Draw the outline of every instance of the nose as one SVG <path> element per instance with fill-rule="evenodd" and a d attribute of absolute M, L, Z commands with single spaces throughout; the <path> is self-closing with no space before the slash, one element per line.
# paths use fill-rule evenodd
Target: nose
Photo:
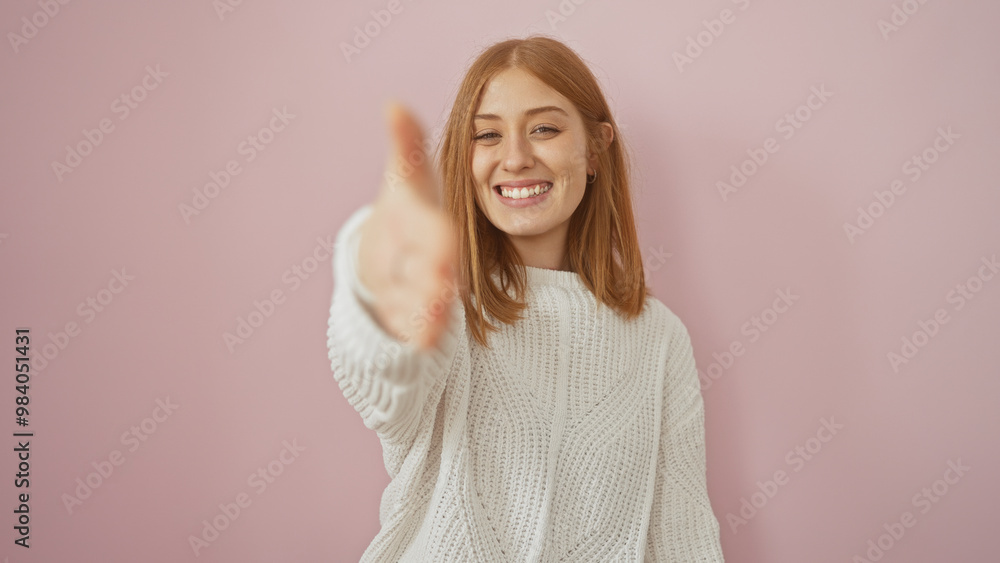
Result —
<path fill-rule="evenodd" d="M 534 164 L 532 150 L 532 146 L 528 140 L 521 136 L 515 135 L 509 135 L 505 140 L 502 158 L 502 165 L 505 171 L 512 172 L 516 172 L 525 168 L 531 168 Z"/>

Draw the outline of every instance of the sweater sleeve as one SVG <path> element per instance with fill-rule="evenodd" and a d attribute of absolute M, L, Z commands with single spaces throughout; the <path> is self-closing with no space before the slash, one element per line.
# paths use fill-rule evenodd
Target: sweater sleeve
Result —
<path fill-rule="evenodd" d="M 366 204 L 350 215 L 336 236 L 333 260 L 334 287 L 327 332 L 327 345 L 334 378 L 350 404 L 359 412 L 366 427 L 376 431 L 387 456 L 391 448 L 394 462 L 401 462 L 398 450 L 412 443 L 432 384 L 446 374 L 457 338 L 453 306 L 449 326 L 442 334 L 436 349 L 425 352 L 388 334 L 377 321 L 371 308 L 372 296 L 369 290 L 361 284 L 357 276 L 357 254 L 361 224 L 371 214 L 372 204 Z M 387 468 L 392 475 L 393 471 L 387 457 Z"/>
<path fill-rule="evenodd" d="M 664 386 L 663 413 L 653 504 L 648 533 L 645 561 L 662 563 L 685 562 L 724 562 L 720 539 L 720 527 L 711 505 L 707 489 L 704 420 L 704 407 L 689 334 L 681 320 L 672 314 L 675 325 L 669 346 Z"/>

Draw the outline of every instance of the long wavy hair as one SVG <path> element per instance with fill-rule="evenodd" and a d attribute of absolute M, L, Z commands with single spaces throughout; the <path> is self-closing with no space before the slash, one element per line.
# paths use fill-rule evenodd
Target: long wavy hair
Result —
<path fill-rule="evenodd" d="M 522 318 L 527 282 L 523 261 L 505 233 L 494 226 L 476 203 L 476 187 L 472 169 L 473 119 L 485 85 L 500 72 L 514 67 L 525 70 L 571 101 L 581 115 L 588 137 L 588 151 L 598 157 L 596 181 L 586 186 L 584 196 L 569 221 L 566 252 L 570 269 L 578 274 L 599 303 L 608 306 L 628 320 L 641 314 L 647 294 L 632 205 L 628 156 L 620 133 L 596 78 L 579 55 L 560 41 L 541 34 L 521 39 L 510 39 L 489 46 L 477 57 L 464 76 L 442 135 L 439 153 L 444 208 L 454 220 L 457 229 L 459 290 L 472 336 L 485 347 L 489 332 L 500 330 L 486 316 L 509 325 Z M 600 123 L 608 122 L 614 130 L 611 143 L 605 148 Z M 492 275 L 497 274 L 500 287 L 495 284 Z M 514 298 L 507 292 L 513 288 Z"/>

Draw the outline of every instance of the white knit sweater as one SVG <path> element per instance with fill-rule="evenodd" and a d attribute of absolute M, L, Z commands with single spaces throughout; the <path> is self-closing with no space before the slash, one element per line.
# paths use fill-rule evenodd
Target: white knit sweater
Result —
<path fill-rule="evenodd" d="M 451 299 L 449 325 L 434 352 L 421 352 L 385 333 L 369 311 L 370 294 L 356 279 L 358 227 L 371 210 L 369 203 L 352 214 L 338 232 L 333 263 L 335 282 L 327 335 L 332 371 L 346 398 L 381 441 L 385 466 L 391 480 L 380 500 L 380 529 L 360 561 L 480 562 L 723 562 L 718 525 L 707 494 L 703 406 L 689 334 L 679 318 L 655 297 L 648 297 L 642 316 L 627 322 L 597 301 L 576 273 L 526 267 L 529 289 L 526 317 L 489 335 L 491 348 L 481 347 L 468 332 L 460 298 Z"/>

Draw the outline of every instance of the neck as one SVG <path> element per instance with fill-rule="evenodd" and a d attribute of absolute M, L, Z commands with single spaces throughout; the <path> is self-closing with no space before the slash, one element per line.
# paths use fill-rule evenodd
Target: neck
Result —
<path fill-rule="evenodd" d="M 538 268 L 566 271 L 570 269 L 565 243 L 566 239 L 566 229 L 564 228 L 557 232 L 551 232 L 533 236 L 514 236 L 508 235 L 508 238 L 514 246 L 525 265 Z"/>

